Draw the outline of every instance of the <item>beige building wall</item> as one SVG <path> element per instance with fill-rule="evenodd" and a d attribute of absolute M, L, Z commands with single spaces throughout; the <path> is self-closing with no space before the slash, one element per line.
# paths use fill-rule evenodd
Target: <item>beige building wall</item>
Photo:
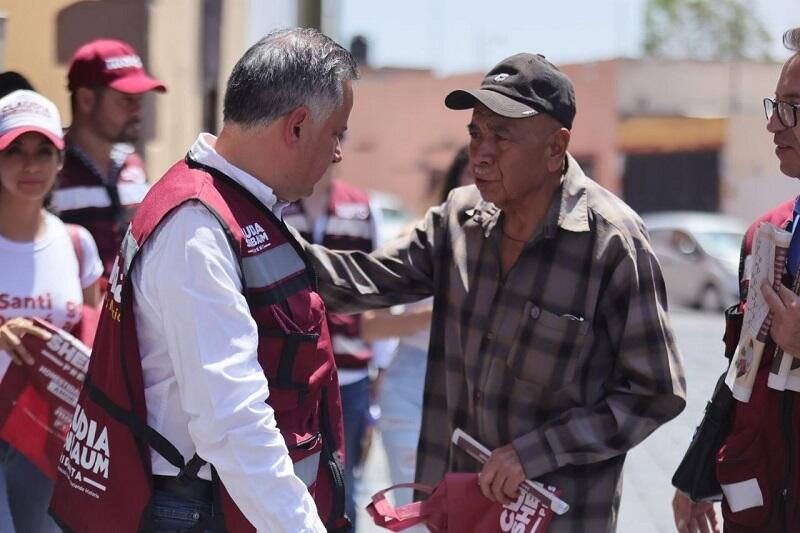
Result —
<path fill-rule="evenodd" d="M 387 69 L 374 71 L 364 70 L 361 79 L 354 84 L 355 99 L 344 146 L 344 160 L 333 168 L 334 177 L 348 181 L 363 189 L 387 192 L 397 196 L 410 211 L 421 214 L 433 203 L 438 191 L 431 191 L 431 175 L 446 170 L 457 150 L 468 143 L 467 125 L 471 117 L 471 112 L 448 110 L 444 105 L 444 98 L 451 90 L 478 86 L 483 76 L 478 74 L 437 78 L 428 71 L 398 70 Z"/>
<path fill-rule="evenodd" d="M 164 82 L 168 89 L 166 94 L 151 93 L 145 96 L 145 119 L 141 149 L 151 181 L 156 179 L 176 160 L 184 154 L 202 127 L 203 109 L 201 39 L 203 1 L 197 0 L 0 0 L 0 11 L 7 16 L 4 68 L 19 71 L 30 79 L 35 88 L 54 101 L 60 109 L 65 126 L 71 121 L 66 83 L 66 69 L 69 58 L 80 44 L 99 37 L 119 38 L 132 44 L 137 50 L 150 73 Z M 219 76 L 220 114 L 222 96 L 227 78 L 235 62 L 250 43 L 274 25 L 294 25 L 286 17 L 296 16 L 296 0 L 275 0 L 268 5 L 262 0 L 223 0 Z M 281 20 L 271 21 L 264 14 L 284 13 Z"/>
<path fill-rule="evenodd" d="M 71 120 L 66 78 L 66 69 L 68 60 L 80 45 L 95 38 L 108 37 L 123 39 L 134 46 L 147 63 L 148 45 L 145 37 L 148 24 L 148 3 L 134 0 L 0 0 L 0 11 L 7 15 L 4 65 L 6 69 L 18 71 L 27 77 L 37 90 L 55 102 L 61 112 L 63 121 L 67 126 Z"/>
<path fill-rule="evenodd" d="M 169 90 L 165 95 L 148 94 L 145 98 L 145 114 L 142 143 L 148 174 L 151 180 L 159 176 L 170 162 L 182 154 L 191 140 L 188 131 L 197 132 L 201 102 L 195 89 L 197 79 L 199 14 L 202 3 L 194 0 L 154 0 L 147 2 L 138 0 L 0 0 L 0 10 L 7 15 L 6 30 L 5 65 L 8 70 L 15 70 L 26 76 L 38 91 L 54 101 L 59 108 L 65 127 L 71 122 L 66 76 L 67 63 L 74 52 L 81 44 L 96 38 L 107 37 L 121 39 L 132 44 L 142 58 L 148 71 L 166 84 Z M 186 24 L 174 24 L 177 19 Z"/>
<path fill-rule="evenodd" d="M 246 49 L 248 41 L 248 32 L 242 30 L 247 27 L 249 14 L 249 0 L 224 0 L 222 6 L 222 16 L 223 24 L 220 37 L 220 61 L 218 81 L 219 93 L 218 116 L 218 124 L 222 124 L 223 97 L 227 81 L 233 67 Z"/>
<path fill-rule="evenodd" d="M 707 117 L 712 116 L 723 116 L 760 109 L 762 98 L 772 93 L 781 67 L 780 63 L 765 63 L 746 61 L 730 63 L 720 62 L 653 59 L 621 60 L 619 91 L 619 114 L 623 116 L 648 115 L 673 115 Z"/>
<path fill-rule="evenodd" d="M 154 106 L 154 113 L 148 115 L 150 122 L 146 128 L 150 133 L 144 149 L 145 162 L 150 180 L 155 181 L 176 161 L 184 156 L 202 128 L 203 100 L 201 78 L 200 35 L 202 2 L 195 0 L 151 0 L 149 10 L 148 46 L 151 52 L 146 62 L 149 72 L 160 79 L 167 87 L 167 93 L 153 93 L 148 95 L 149 103 Z"/>
<path fill-rule="evenodd" d="M 65 123 L 69 122 L 69 114 L 68 95 L 66 89 L 66 65 L 58 61 L 58 41 L 59 37 L 58 16 L 63 9 L 74 3 L 72 0 L 0 0 L 0 9 L 7 17 L 4 65 L 7 70 L 18 71 L 29 79 L 37 90 L 55 102 L 61 113 Z"/>
<path fill-rule="evenodd" d="M 732 116 L 729 120 L 728 142 L 722 152 L 723 170 L 722 211 L 748 222 L 753 220 L 774 206 L 800 193 L 800 184 L 797 179 L 789 178 L 780 172 L 779 163 L 774 151 L 773 136 L 765 130 L 766 121 L 762 112 Z"/>
<path fill-rule="evenodd" d="M 617 123 L 619 60 L 611 60 L 584 64 L 566 65 L 559 68 L 572 80 L 575 89 L 577 114 L 573 125 L 570 152 L 581 161 L 590 160 L 592 164 L 591 177 L 603 186 L 616 193 L 621 195 L 619 161 L 615 144 Z"/>
<path fill-rule="evenodd" d="M 657 60 L 623 60 L 619 88 L 619 116 L 623 118 L 631 116 L 646 116 L 727 117 L 724 139 L 720 152 L 720 209 L 724 213 L 749 221 L 798 191 L 797 183 L 780 174 L 771 137 L 766 131 L 762 103 L 763 98 L 773 93 L 781 68 L 781 63 L 740 62 L 732 63 Z"/>

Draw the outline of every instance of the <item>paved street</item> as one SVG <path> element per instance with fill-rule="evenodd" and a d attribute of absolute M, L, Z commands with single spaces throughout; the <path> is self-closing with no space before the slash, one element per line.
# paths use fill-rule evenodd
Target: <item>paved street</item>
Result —
<path fill-rule="evenodd" d="M 670 482 L 673 471 L 688 444 L 695 427 L 700 421 L 705 404 L 711 393 L 716 380 L 725 368 L 721 340 L 724 324 L 721 314 L 706 314 L 680 309 L 672 313 L 673 324 L 686 366 L 689 391 L 688 406 L 680 416 L 658 430 L 629 454 L 625 467 L 623 496 L 621 506 L 618 532 L 623 533 L 675 533 L 670 506 L 673 491 Z M 358 500 L 365 505 L 372 493 L 389 485 L 386 458 L 379 441 L 373 443 L 372 453 L 365 468 L 364 481 Z M 386 531 L 373 525 L 366 513 L 360 513 L 357 533 L 374 533 Z"/>

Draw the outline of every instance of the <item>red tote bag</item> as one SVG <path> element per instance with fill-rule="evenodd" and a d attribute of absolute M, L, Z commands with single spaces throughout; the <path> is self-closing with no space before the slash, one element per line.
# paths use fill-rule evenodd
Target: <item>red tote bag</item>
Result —
<path fill-rule="evenodd" d="M 546 533 L 554 513 L 545 502 L 535 494 L 521 487 L 519 499 L 507 505 L 501 505 L 486 498 L 479 489 L 477 473 L 448 473 L 435 488 L 419 484 L 399 484 L 375 493 L 367 509 L 375 524 L 392 531 L 401 531 L 412 526 L 424 523 L 432 533 L 465 533 L 469 532 L 492 533 Z M 386 492 L 398 488 L 410 488 L 430 494 L 429 499 L 394 508 L 386 497 Z"/>
<path fill-rule="evenodd" d="M 72 421 L 74 409 L 88 366 L 90 349 L 76 337 L 37 318 L 33 323 L 53 335 L 49 342 L 32 335 L 23 336 L 22 342 L 35 359 L 34 365 L 10 366 L 0 384 L 0 438 L 12 446 L 51 479 L 55 478 L 57 466 Z M 96 310 L 85 314 L 81 329 L 75 332 L 90 343 L 96 329 Z M 93 440 L 99 441 L 102 435 Z"/>

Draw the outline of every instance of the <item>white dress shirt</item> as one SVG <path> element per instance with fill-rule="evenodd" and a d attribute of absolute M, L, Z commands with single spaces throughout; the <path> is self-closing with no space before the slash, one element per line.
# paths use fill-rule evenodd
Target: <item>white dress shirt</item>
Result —
<path fill-rule="evenodd" d="M 142 365 L 149 424 L 174 444 L 188 462 L 195 452 L 214 466 L 238 507 L 260 533 L 325 532 L 314 502 L 302 481 L 295 475 L 285 442 L 277 429 L 273 409 L 264 402 L 269 394 L 267 381 L 257 360 L 258 332 L 242 292 L 239 263 L 218 220 L 199 204 L 190 203 L 172 212 L 146 241 L 133 271 L 134 308 Z M 193 160 L 221 171 L 248 190 L 279 217 L 283 207 L 269 187 L 227 161 L 215 152 L 216 137 L 202 133 L 189 151 Z M 154 475 L 176 475 L 178 470 L 156 452 L 150 450 Z M 211 479 L 207 464 L 199 473 L 202 478 Z"/>

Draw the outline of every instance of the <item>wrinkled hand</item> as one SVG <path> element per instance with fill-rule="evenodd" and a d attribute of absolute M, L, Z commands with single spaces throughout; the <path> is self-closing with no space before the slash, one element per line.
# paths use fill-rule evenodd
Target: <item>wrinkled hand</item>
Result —
<path fill-rule="evenodd" d="M 687 495 L 680 491 L 676 490 L 672 503 L 674 519 L 678 533 L 720 533 L 720 528 L 712 502 L 694 502 Z"/>
<path fill-rule="evenodd" d="M 788 288 L 782 285 L 777 292 L 765 281 L 761 286 L 762 293 L 773 314 L 770 335 L 774 341 L 783 351 L 796 357 L 800 357 L 800 298 Z"/>
<path fill-rule="evenodd" d="M 508 444 L 494 450 L 488 460 L 484 465 L 479 475 L 479 485 L 484 496 L 493 501 L 507 505 L 518 497 L 520 484 L 526 479 L 525 473 L 513 444 Z"/>
<path fill-rule="evenodd" d="M 39 337 L 47 341 L 53 336 L 45 330 L 34 325 L 31 320 L 24 318 L 14 318 L 4 323 L 0 328 L 0 350 L 6 351 L 10 356 L 13 362 L 18 365 L 26 364 L 31 365 L 34 363 L 34 358 L 28 351 L 21 342 L 22 337 L 27 334 L 31 334 Z"/>

